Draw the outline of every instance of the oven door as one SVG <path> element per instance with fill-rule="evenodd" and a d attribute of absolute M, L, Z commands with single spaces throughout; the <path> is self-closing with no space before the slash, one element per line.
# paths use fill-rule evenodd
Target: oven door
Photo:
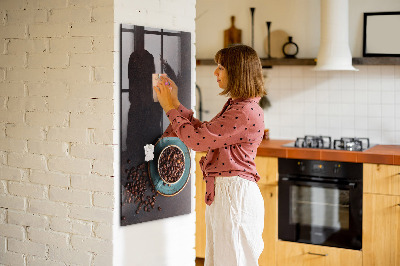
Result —
<path fill-rule="evenodd" d="M 360 250 L 362 246 L 362 181 L 356 182 L 345 182 L 332 179 L 328 180 L 312 177 L 284 177 L 280 176 L 279 182 L 278 221 L 278 238 L 282 240 L 336 247 Z"/>

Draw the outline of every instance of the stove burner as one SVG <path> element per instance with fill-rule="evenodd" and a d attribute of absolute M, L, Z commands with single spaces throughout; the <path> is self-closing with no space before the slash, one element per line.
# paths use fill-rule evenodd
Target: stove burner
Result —
<path fill-rule="evenodd" d="M 336 149 L 354 151 L 362 151 L 369 148 L 370 146 L 369 139 L 367 138 L 342 138 L 339 140 L 334 140 L 334 143 L 333 148 Z"/>
<path fill-rule="evenodd" d="M 327 136 L 318 136 L 306 135 L 305 137 L 301 137 L 297 138 L 295 142 L 293 142 L 283 145 L 287 147 L 308 148 L 326 149 L 330 149 L 350 151 L 363 151 L 371 147 L 370 143 L 368 138 L 358 138 L 354 137 L 354 138 L 343 137 L 339 139 L 333 141 L 333 144 L 331 141 L 331 137 Z"/>
<path fill-rule="evenodd" d="M 327 149 L 331 148 L 331 137 L 325 136 L 315 136 L 307 135 L 303 138 L 297 138 L 295 143 L 294 145 L 295 147 L 312 148 L 320 148 Z"/>

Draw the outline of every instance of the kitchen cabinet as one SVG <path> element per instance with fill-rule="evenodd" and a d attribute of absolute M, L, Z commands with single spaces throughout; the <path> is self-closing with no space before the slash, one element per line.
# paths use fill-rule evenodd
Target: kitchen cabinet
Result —
<path fill-rule="evenodd" d="M 364 193 L 373 193 L 389 195 L 400 195 L 400 166 L 395 165 L 373 164 L 363 164 L 363 184 Z"/>
<path fill-rule="evenodd" d="M 364 266 L 381 265 L 400 266 L 400 166 L 394 165 L 375 164 L 363 163 L 363 251 L 306 244 L 278 240 L 277 234 L 278 220 L 278 159 L 274 157 L 257 156 L 255 162 L 261 178 L 258 184 L 264 199 L 265 210 L 263 238 L 264 242 L 264 249 L 259 259 L 259 265 L 276 265 L 280 266 L 293 265 L 311 265 L 339 265 Z M 196 256 L 201 258 L 205 257 L 205 205 L 204 201 L 205 185 L 202 179 L 202 172 L 198 163 L 201 157 L 207 154 L 199 151 L 196 155 Z"/>
<path fill-rule="evenodd" d="M 363 266 L 376 265 L 381 265 L 400 266 L 400 166 L 377 164 L 363 164 L 364 177 L 363 212 Z"/>
<path fill-rule="evenodd" d="M 376 265 L 400 266 L 400 196 L 373 194 L 365 193 L 363 199 L 364 208 L 363 219 L 363 266 Z"/>
<path fill-rule="evenodd" d="M 256 167 L 258 172 L 261 177 L 259 181 L 258 182 L 259 185 L 277 185 L 278 183 L 278 158 L 260 156 L 256 156 L 255 161 Z"/>
<path fill-rule="evenodd" d="M 201 157 L 207 154 L 204 152 L 196 152 L 195 161 L 196 161 L 195 178 L 196 193 L 195 197 L 196 203 L 196 233 L 195 237 L 196 241 L 195 240 L 196 257 L 201 258 L 205 258 L 206 233 L 205 220 L 205 211 L 206 205 L 204 201 L 205 194 L 206 190 L 205 182 L 203 180 L 203 174 L 199 164 Z"/>
<path fill-rule="evenodd" d="M 276 265 L 276 254 L 277 232 L 277 211 L 278 196 L 277 198 L 278 190 L 278 186 L 259 185 L 264 201 L 264 207 L 265 211 L 264 220 L 264 228 L 262 237 L 264 242 L 264 249 L 259 259 L 259 266 L 265 266 Z"/>
<path fill-rule="evenodd" d="M 259 266 L 276 265 L 276 252 L 277 232 L 278 194 L 278 159 L 276 158 L 260 156 L 256 156 L 255 161 L 257 171 L 261 177 L 258 183 L 260 190 L 264 200 L 264 208 L 265 212 L 264 217 L 264 227 L 263 234 L 264 248 L 259 260 Z"/>
<path fill-rule="evenodd" d="M 277 246 L 277 266 L 286 266 L 290 265 L 297 266 L 339 266 L 362 266 L 362 252 L 355 250 L 337 248 L 322 246 L 299 243 L 283 241 L 278 241 Z"/>
<path fill-rule="evenodd" d="M 277 206 L 278 202 L 277 191 L 278 191 L 277 187 L 278 175 L 277 171 L 278 167 L 278 162 L 277 158 L 257 156 L 255 160 L 257 170 L 261 178 L 258 184 L 264 199 L 264 206 L 265 210 L 263 238 L 264 242 L 264 249 L 259 259 L 259 266 L 276 265 L 275 257 L 276 253 L 277 231 Z M 196 215 L 196 257 L 205 258 L 206 229 L 205 226 L 205 204 L 204 200 L 205 190 L 205 183 L 202 179 L 202 172 L 199 165 L 199 159 L 207 154 L 203 152 L 197 152 L 195 157 L 196 163 Z"/>

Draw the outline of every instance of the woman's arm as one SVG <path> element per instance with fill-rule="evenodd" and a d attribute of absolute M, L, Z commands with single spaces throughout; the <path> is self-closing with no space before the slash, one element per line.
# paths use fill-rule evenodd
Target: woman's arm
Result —
<path fill-rule="evenodd" d="M 176 109 L 172 109 L 167 112 L 167 117 L 169 118 L 173 130 L 182 141 L 190 148 L 195 151 L 205 151 L 209 149 L 214 149 L 228 146 L 234 144 L 248 141 L 244 138 L 245 134 L 248 129 L 247 125 L 248 118 L 245 112 L 233 108 L 224 112 L 223 115 L 209 122 L 203 122 L 198 127 L 194 127 L 192 123 L 186 118 L 180 115 L 180 114 Z"/>
<path fill-rule="evenodd" d="M 194 117 L 193 116 L 194 112 L 193 111 L 186 108 L 178 101 L 179 102 L 173 105 L 177 107 L 176 108 L 180 115 L 189 120 L 195 128 L 199 127 L 202 123 L 202 122 Z M 166 137 L 178 137 L 176 133 L 174 131 L 171 124 L 169 124 L 169 125 L 161 137 L 161 138 Z"/>
<path fill-rule="evenodd" d="M 177 108 L 176 108 L 180 114 L 181 115 L 186 118 L 192 123 L 194 127 L 197 127 L 201 125 L 203 123 L 200 120 L 194 117 L 193 116 L 194 112 L 193 111 L 188 109 L 184 106 L 178 102 L 179 104 Z"/>
<path fill-rule="evenodd" d="M 193 111 L 185 108 L 179 101 L 177 97 L 177 87 L 175 83 L 170 79 L 166 77 L 160 77 L 159 81 L 155 87 L 153 88 L 157 95 L 160 104 L 166 114 L 170 111 L 175 111 L 183 118 L 191 124 L 195 129 L 201 125 L 201 121 L 193 117 Z M 176 135 L 176 132 L 173 127 L 171 129 L 171 123 L 162 136 L 163 137 Z"/>

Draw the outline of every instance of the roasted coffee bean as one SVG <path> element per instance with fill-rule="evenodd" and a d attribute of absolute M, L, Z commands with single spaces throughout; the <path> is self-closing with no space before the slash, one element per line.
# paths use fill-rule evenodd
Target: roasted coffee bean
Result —
<path fill-rule="evenodd" d="M 133 204 L 137 205 L 135 212 L 137 215 L 142 210 L 149 212 L 154 208 L 154 204 L 156 197 L 158 194 L 154 187 L 152 185 L 149 178 L 149 174 L 147 168 L 147 164 L 146 162 L 134 167 L 134 166 L 129 169 L 125 169 L 126 174 L 127 172 L 126 179 L 130 181 L 125 183 L 125 189 L 122 191 L 123 201 L 120 205 L 124 206 L 127 204 Z M 128 164 L 131 163 L 127 161 Z"/>
<path fill-rule="evenodd" d="M 184 171 L 184 156 L 181 150 L 174 146 L 170 146 L 165 149 L 160 156 L 159 163 L 159 173 L 162 178 L 165 181 L 169 183 L 174 183 L 179 180 L 182 175 Z"/>
<path fill-rule="evenodd" d="M 161 207 L 158 207 L 158 211 L 161 211 L 162 210 Z"/>

